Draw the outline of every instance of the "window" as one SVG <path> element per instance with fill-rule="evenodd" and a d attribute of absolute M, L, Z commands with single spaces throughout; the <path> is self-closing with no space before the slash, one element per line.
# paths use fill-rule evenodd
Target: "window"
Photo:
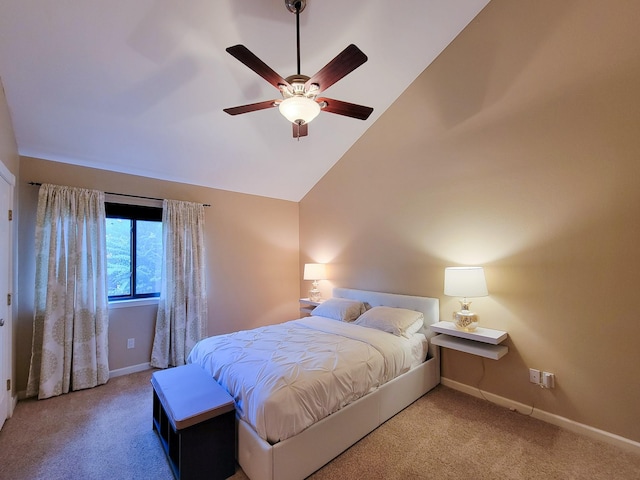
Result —
<path fill-rule="evenodd" d="M 108 281 L 108 295 L 110 301 L 129 299 L 155 297 L 159 296 L 160 290 L 162 259 L 162 208 L 105 202 L 106 216 L 107 269 Z"/>

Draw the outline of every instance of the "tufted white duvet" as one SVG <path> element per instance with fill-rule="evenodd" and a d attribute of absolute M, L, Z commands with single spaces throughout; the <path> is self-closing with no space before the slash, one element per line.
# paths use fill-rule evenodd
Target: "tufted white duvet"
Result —
<path fill-rule="evenodd" d="M 425 353 L 416 347 L 416 340 L 426 346 L 424 335 L 418 334 L 411 340 L 374 329 L 315 316 L 279 324 L 207 338 L 199 342 L 190 353 L 187 362 L 199 364 L 215 378 L 234 397 L 238 415 L 255 428 L 260 437 L 273 444 L 295 435 L 311 425 L 408 370 L 415 362 L 414 356 L 417 350 L 424 360 Z"/>

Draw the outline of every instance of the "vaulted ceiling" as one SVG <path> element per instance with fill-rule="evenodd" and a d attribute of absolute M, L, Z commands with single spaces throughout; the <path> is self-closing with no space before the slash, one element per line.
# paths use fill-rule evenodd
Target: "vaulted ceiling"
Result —
<path fill-rule="evenodd" d="M 309 136 L 295 141 L 290 124 L 274 108 L 231 117 L 221 109 L 280 97 L 276 89 L 224 50 L 231 45 L 243 44 L 284 78 L 297 72 L 295 16 L 286 9 L 284 0 L 239 1 L 235 0 L 3 0 L 0 4 L 0 73 L 21 155 L 298 202 L 477 14 L 489 0 L 411 0 L 399 2 L 384 0 L 309 0 L 301 16 L 301 73 L 312 76 L 352 42 L 368 56 L 368 61 L 328 89 L 325 96 L 375 108 L 366 122 L 324 112 L 309 124 Z"/>

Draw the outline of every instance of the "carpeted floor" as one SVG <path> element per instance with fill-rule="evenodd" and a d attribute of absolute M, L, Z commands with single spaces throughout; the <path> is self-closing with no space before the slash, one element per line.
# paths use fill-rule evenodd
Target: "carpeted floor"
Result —
<path fill-rule="evenodd" d="M 309 478 L 315 480 L 358 479 L 640 479 L 640 454 L 636 455 L 499 407 L 439 385 Z M 173 478 L 158 439 L 152 428 L 152 390 L 149 382 L 151 370 L 112 379 L 106 385 L 42 401 L 28 400 L 19 402 L 13 417 L 6 422 L 0 433 L 0 479 L 97 479 L 139 479 L 168 480 Z M 232 480 L 243 480 L 247 478 L 239 468 Z"/>

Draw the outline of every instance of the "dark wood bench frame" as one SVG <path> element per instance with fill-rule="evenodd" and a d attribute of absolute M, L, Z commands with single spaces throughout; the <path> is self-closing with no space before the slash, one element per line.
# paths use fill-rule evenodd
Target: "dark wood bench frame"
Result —
<path fill-rule="evenodd" d="M 224 479 L 235 474 L 235 409 L 232 397 L 210 376 L 200 366 L 192 364 L 154 372 L 151 379 L 153 387 L 153 429 L 157 432 L 175 478 L 179 480 L 210 479 Z"/>

